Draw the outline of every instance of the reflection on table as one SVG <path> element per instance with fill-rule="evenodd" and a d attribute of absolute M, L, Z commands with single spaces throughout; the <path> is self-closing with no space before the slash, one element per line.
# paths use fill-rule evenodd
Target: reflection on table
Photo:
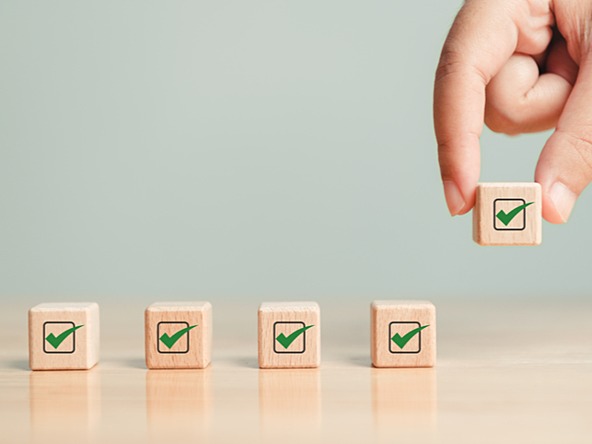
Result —
<path fill-rule="evenodd" d="M 207 434 L 210 422 L 212 403 L 211 374 L 211 368 L 195 370 L 147 370 L 146 375 L 146 404 L 148 427 L 151 434 L 157 442 L 160 438 L 172 439 L 177 436 L 187 438 L 198 438 L 203 437 Z"/>
<path fill-rule="evenodd" d="M 56 441 L 66 438 L 70 443 L 78 439 L 86 440 L 99 425 L 101 413 L 101 401 L 100 374 L 97 368 L 86 371 L 39 371 L 31 372 L 29 378 L 29 402 L 31 422 L 31 431 L 33 440 Z"/>
<path fill-rule="evenodd" d="M 371 372 L 371 387 L 373 416 L 377 432 L 386 434 L 402 436 L 417 436 L 428 437 L 435 434 L 435 430 L 437 423 L 437 389 L 436 370 L 432 368 L 399 368 L 395 369 L 373 368 Z"/>
<path fill-rule="evenodd" d="M 272 440 L 276 437 L 284 442 L 286 438 L 305 437 L 314 437 L 319 433 L 321 422 L 321 386 L 320 371 L 316 369 L 268 369 L 259 371 L 259 406 L 262 437 Z"/>

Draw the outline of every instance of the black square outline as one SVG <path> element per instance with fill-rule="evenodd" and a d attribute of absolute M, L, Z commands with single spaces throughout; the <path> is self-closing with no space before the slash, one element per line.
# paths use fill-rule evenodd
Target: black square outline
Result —
<path fill-rule="evenodd" d="M 421 337 L 422 331 L 418 332 L 419 347 L 417 351 L 393 351 L 392 346 L 393 344 L 391 330 L 393 324 L 415 324 L 419 327 L 421 327 L 421 323 L 414 321 L 393 321 L 389 323 L 389 336 L 388 340 L 389 344 L 389 349 L 390 353 L 395 354 L 417 354 L 421 352 Z"/>
<path fill-rule="evenodd" d="M 302 333 L 303 337 L 303 347 L 302 351 L 278 351 L 276 348 L 276 324 L 298 324 L 304 327 L 306 326 L 304 322 L 298 321 L 276 321 L 273 325 L 273 348 L 275 353 L 280 354 L 301 354 L 305 353 L 306 349 L 306 330 Z"/>
<path fill-rule="evenodd" d="M 520 201 L 523 205 L 527 202 L 521 198 L 498 198 L 493 201 L 493 226 L 494 230 L 499 231 L 522 231 L 526 229 L 526 208 L 523 209 L 523 221 L 522 228 L 496 228 L 496 201 Z"/>
<path fill-rule="evenodd" d="M 70 327 L 75 327 L 75 323 L 71 321 L 46 321 L 43 325 L 43 349 L 44 353 L 51 354 L 73 354 L 76 350 L 76 331 L 72 332 L 73 338 L 72 351 L 50 351 L 46 350 L 46 336 L 45 332 L 47 324 L 68 324 L 72 326 Z"/>
<path fill-rule="evenodd" d="M 160 324 L 184 324 L 185 328 L 189 327 L 189 323 L 184 321 L 162 321 L 157 324 L 157 334 L 156 338 L 157 342 L 157 351 L 162 354 L 185 354 L 189 353 L 190 347 L 190 334 L 189 336 L 190 331 L 186 331 L 187 337 L 187 349 L 184 351 L 160 351 Z"/>

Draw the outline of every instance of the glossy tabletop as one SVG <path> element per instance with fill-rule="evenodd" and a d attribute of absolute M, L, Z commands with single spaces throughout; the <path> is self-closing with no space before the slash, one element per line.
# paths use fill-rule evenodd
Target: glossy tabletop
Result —
<path fill-rule="evenodd" d="M 311 370 L 261 370 L 257 369 L 256 302 L 214 302 L 214 346 L 212 366 L 204 370 L 146 370 L 143 357 L 143 310 L 148 303 L 131 302 L 101 304 L 101 362 L 92 371 L 64 371 L 30 372 L 27 367 L 26 314 L 28 306 L 22 303 L 6 304 L 0 313 L 0 418 L 1 442 L 79 443 L 84 442 L 308 442 L 455 442 L 480 443 L 521 442 L 553 443 L 590 442 L 592 423 L 592 303 L 584 301 L 436 301 L 438 321 L 438 367 L 431 369 L 373 369 L 369 357 L 369 300 L 320 301 L 322 329 L 322 368 Z"/>

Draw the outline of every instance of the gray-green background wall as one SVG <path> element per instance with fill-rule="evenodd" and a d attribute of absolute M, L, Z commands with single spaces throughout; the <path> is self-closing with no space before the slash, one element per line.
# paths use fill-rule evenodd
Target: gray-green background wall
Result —
<path fill-rule="evenodd" d="M 447 213 L 441 189 L 432 123 L 432 82 L 440 48 L 460 2 L 436 0 L 408 2 L 395 1 L 244 0 L 192 1 L 103 0 L 99 2 L 2 0 L 0 10 L 0 301 L 147 299 L 247 299 L 418 297 L 587 297 L 591 292 L 592 200 L 585 192 L 566 227 L 544 224 L 543 245 L 535 248 L 483 248 L 471 242 L 471 215 L 453 219 Z M 482 181 L 532 181 L 537 156 L 548 134 L 511 138 L 484 132 Z"/>

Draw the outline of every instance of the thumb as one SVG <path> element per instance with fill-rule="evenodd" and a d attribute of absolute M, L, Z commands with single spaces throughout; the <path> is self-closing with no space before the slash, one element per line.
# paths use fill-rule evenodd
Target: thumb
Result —
<path fill-rule="evenodd" d="M 543 191 L 543 218 L 552 223 L 565 223 L 568 219 L 579 195 L 592 180 L 592 52 L 588 52 L 580 61 L 580 68 L 576 82 L 558 122 L 556 130 L 548 140 L 541 153 L 535 173 L 535 181 L 540 183 Z"/>

